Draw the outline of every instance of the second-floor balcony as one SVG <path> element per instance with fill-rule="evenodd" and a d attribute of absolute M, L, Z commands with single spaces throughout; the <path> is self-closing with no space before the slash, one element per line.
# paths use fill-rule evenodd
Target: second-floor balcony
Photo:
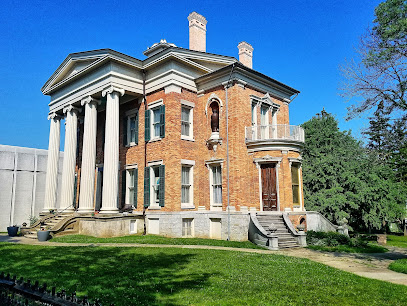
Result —
<path fill-rule="evenodd" d="M 281 149 L 293 149 L 300 150 L 302 147 L 305 140 L 304 131 L 303 127 L 291 125 L 253 125 L 255 126 L 246 127 L 245 134 L 245 140 L 249 150 L 253 151 L 266 150 L 270 150 L 277 149 L 277 147 Z"/>

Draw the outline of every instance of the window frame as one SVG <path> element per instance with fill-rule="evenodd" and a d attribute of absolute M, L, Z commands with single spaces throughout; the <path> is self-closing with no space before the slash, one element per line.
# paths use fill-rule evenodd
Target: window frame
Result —
<path fill-rule="evenodd" d="M 194 203 L 193 193 L 194 185 L 193 175 L 194 171 L 195 161 L 189 160 L 181 160 L 181 209 L 193 209 L 195 208 Z M 189 168 L 189 202 L 183 202 L 182 195 L 183 182 L 182 181 L 182 172 L 183 168 Z"/>
<path fill-rule="evenodd" d="M 195 103 L 184 100 L 181 100 L 181 119 L 180 117 L 181 125 L 181 139 L 191 141 L 195 141 L 194 138 L 194 134 L 193 115 L 193 110 L 195 106 Z M 182 108 L 190 110 L 189 111 L 188 121 L 189 125 L 189 135 L 184 135 L 182 132 L 182 121 L 183 123 L 182 116 Z"/>
<path fill-rule="evenodd" d="M 126 165 L 125 168 L 126 173 L 125 184 L 125 193 L 124 197 L 125 199 L 124 204 L 128 205 L 132 205 L 135 208 L 137 208 L 137 202 L 136 204 L 134 200 L 135 196 L 137 199 L 138 195 L 138 166 L 137 164 L 133 164 L 131 165 Z M 130 172 L 133 172 L 133 180 L 134 178 L 133 186 L 131 186 L 131 179 L 130 181 L 131 176 Z M 130 198 L 130 189 L 134 190 L 133 191 L 133 196 L 134 197 Z M 136 170 L 137 171 L 137 175 L 135 175 Z"/>
<path fill-rule="evenodd" d="M 150 209 L 161 209 L 161 207 L 164 207 L 165 201 L 165 168 L 162 160 L 148 162 L 149 174 L 148 172 L 149 178 L 149 184 L 148 188 L 149 192 L 149 202 L 148 200 L 149 205 L 147 207 Z M 160 181 L 159 184 L 155 184 L 156 180 L 156 175 L 155 171 L 159 172 L 158 173 L 158 179 L 161 179 L 160 175 L 161 175 L 160 171 L 163 171 L 163 181 Z M 160 204 L 160 191 L 164 192 L 163 200 Z"/>
<path fill-rule="evenodd" d="M 297 206 L 301 207 L 302 202 L 301 195 L 300 173 L 301 163 L 295 162 L 291 162 L 290 168 L 291 176 L 292 195 L 293 206 Z M 298 202 L 296 203 L 294 203 L 294 186 L 297 186 L 298 190 L 297 192 Z M 296 169 L 297 183 L 295 184 L 294 185 L 293 176 L 293 168 L 295 168 Z"/>
<path fill-rule="evenodd" d="M 148 104 L 148 109 L 145 111 L 149 112 L 149 137 L 148 142 L 152 142 L 162 140 L 165 136 L 165 106 L 162 99 L 155 101 Z M 158 121 L 155 121 L 155 111 L 158 111 Z M 158 126 L 158 135 L 156 134 L 156 130 L 155 128 L 157 124 Z M 161 116 L 164 116 L 163 121 L 161 120 Z M 162 134 L 161 129 L 163 129 L 163 133 Z"/>
<path fill-rule="evenodd" d="M 195 236 L 194 229 L 194 218 L 182 218 L 182 223 L 181 221 L 182 227 L 182 229 L 181 234 L 183 238 L 192 238 Z M 190 226 L 185 226 L 185 225 L 189 225 Z M 187 233 L 184 232 L 187 231 Z M 188 233 L 189 231 L 189 235 Z"/>
<path fill-rule="evenodd" d="M 124 135 L 124 146 L 126 147 L 130 147 L 138 145 L 139 137 L 139 113 L 138 109 L 133 109 L 131 110 L 126 112 L 124 118 L 125 122 L 124 130 L 125 128 Z M 135 121 L 134 138 L 132 141 L 131 136 L 131 120 L 133 117 Z"/>
<path fill-rule="evenodd" d="M 224 198 L 223 195 L 223 159 L 216 159 L 212 160 L 206 161 L 206 165 L 207 165 L 209 172 L 209 179 L 210 199 L 210 209 L 216 211 L 222 211 Z M 213 177 L 213 169 L 216 167 L 220 167 L 220 172 L 221 178 L 220 176 L 221 183 L 219 184 L 221 187 L 221 203 L 215 203 L 214 200 L 214 191 L 213 184 L 214 186 Z"/>

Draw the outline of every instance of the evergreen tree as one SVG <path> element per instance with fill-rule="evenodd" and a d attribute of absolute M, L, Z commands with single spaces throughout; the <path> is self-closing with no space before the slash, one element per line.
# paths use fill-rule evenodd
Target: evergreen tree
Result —
<path fill-rule="evenodd" d="M 351 226 L 355 229 L 361 230 L 372 229 L 380 230 L 386 222 L 403 219 L 407 191 L 405 185 L 396 181 L 394 171 L 385 163 L 379 162 L 376 154 L 371 154 L 363 148 L 362 144 L 352 137 L 349 132 L 339 130 L 337 121 L 333 116 L 323 110 L 320 114 L 302 125 L 305 131 L 306 139 L 303 155 L 303 178 L 305 205 L 307 210 L 314 210 L 320 212 L 331 221 L 335 223 L 344 218 L 348 219 Z"/>

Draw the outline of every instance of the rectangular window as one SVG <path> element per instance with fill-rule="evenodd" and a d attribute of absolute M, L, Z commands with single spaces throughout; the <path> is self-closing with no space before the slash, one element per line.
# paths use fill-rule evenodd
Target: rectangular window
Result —
<path fill-rule="evenodd" d="M 253 126 L 257 124 L 256 119 L 257 115 L 256 117 L 257 113 L 256 115 L 256 103 L 252 103 L 251 106 L 251 110 L 252 122 L 252 126 Z"/>
<path fill-rule="evenodd" d="M 131 169 L 127 170 L 127 179 L 126 198 L 127 199 L 126 202 L 128 204 L 134 204 L 135 190 L 134 185 L 135 187 L 135 169 Z"/>
<path fill-rule="evenodd" d="M 152 205 L 154 206 L 158 206 L 159 205 L 160 191 L 159 184 L 160 186 L 159 168 L 157 165 L 156 167 L 152 167 L 152 178 L 153 196 L 153 201 Z"/>
<path fill-rule="evenodd" d="M 162 100 L 160 100 L 149 104 L 149 109 L 145 111 L 145 141 L 156 140 L 160 139 L 165 137 L 165 106 L 162 102 Z"/>
<path fill-rule="evenodd" d="M 190 119 L 191 109 L 186 107 L 181 107 L 181 135 L 189 137 L 191 137 L 191 121 Z"/>
<path fill-rule="evenodd" d="M 123 146 L 133 146 L 138 144 L 138 114 L 137 110 L 130 110 L 132 111 L 128 111 L 123 119 Z"/>
<path fill-rule="evenodd" d="M 153 126 L 153 138 L 161 137 L 160 136 L 160 117 L 161 113 L 160 108 L 156 108 L 152 110 L 153 114 L 153 118 L 152 122 Z"/>
<path fill-rule="evenodd" d="M 299 165 L 293 163 L 291 166 L 292 187 L 293 200 L 293 204 L 296 205 L 300 205 L 300 194 L 299 175 Z"/>
<path fill-rule="evenodd" d="M 138 114 L 131 116 L 128 119 L 128 142 L 130 145 L 134 145 L 137 144 L 138 132 L 138 120 L 137 115 Z"/>
<path fill-rule="evenodd" d="M 261 114 L 260 120 L 261 122 L 260 132 L 261 134 L 261 139 L 268 139 L 269 134 L 269 130 L 268 123 L 269 125 L 268 114 L 268 107 L 262 106 L 260 110 Z"/>
<path fill-rule="evenodd" d="M 191 191 L 191 167 L 187 166 L 182 166 L 181 171 L 181 203 L 190 204 L 191 202 L 191 195 L 190 197 Z"/>
<path fill-rule="evenodd" d="M 213 199 L 213 203 L 216 204 L 222 204 L 222 182 L 221 167 L 220 165 L 218 166 L 212 166 L 212 183 Z"/>
<path fill-rule="evenodd" d="M 193 231 L 193 218 L 183 218 L 182 221 L 182 237 L 192 237 L 194 236 Z"/>

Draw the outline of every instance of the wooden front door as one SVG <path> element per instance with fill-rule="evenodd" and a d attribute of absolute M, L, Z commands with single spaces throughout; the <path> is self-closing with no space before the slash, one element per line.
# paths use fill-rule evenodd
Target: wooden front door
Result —
<path fill-rule="evenodd" d="M 262 194 L 263 211 L 278 211 L 277 204 L 277 195 L 276 172 L 276 163 L 270 163 L 268 164 L 262 164 L 261 167 Z"/>

